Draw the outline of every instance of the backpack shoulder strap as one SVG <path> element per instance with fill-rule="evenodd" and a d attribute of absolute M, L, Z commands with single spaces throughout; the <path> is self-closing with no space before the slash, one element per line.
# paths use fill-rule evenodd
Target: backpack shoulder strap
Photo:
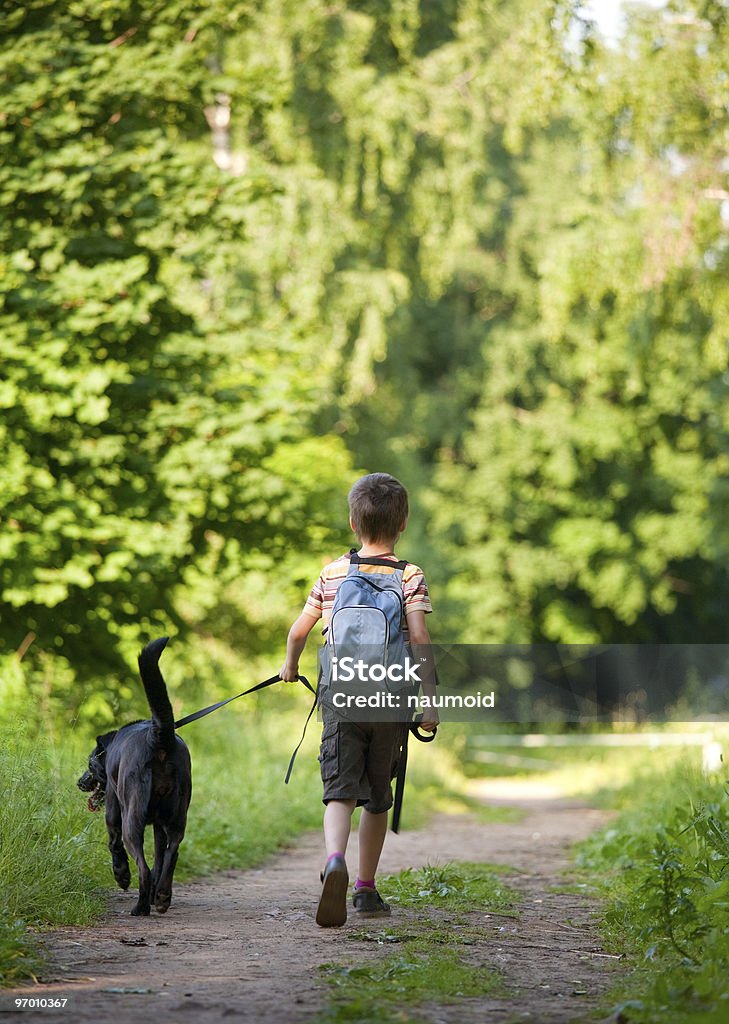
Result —
<path fill-rule="evenodd" d="M 352 571 L 352 567 L 362 564 L 389 567 L 402 572 L 407 567 L 408 562 L 403 560 L 393 561 L 390 559 L 378 557 L 360 557 L 355 549 L 350 550 L 350 571 Z"/>

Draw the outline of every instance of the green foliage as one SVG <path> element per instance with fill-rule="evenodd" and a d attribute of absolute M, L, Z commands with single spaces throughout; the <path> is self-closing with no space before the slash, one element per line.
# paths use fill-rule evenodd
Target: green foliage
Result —
<path fill-rule="evenodd" d="M 633 969 L 620 994 L 622 1009 L 634 1021 L 656 1022 L 668 1019 L 684 1022 L 695 1018 L 721 1021 L 728 993 L 725 966 L 729 948 L 726 912 L 729 902 L 729 792 L 723 778 L 709 779 L 683 765 L 635 791 L 633 799 L 612 826 L 583 845 L 579 862 L 593 874 L 604 879 L 602 886 L 608 905 L 605 920 L 606 937 L 612 948 L 629 954 Z"/>
<path fill-rule="evenodd" d="M 556 0 L 318 4 L 312 0 L 154 0 L 150 4 L 32 1 L 5 17 L 0 65 L 2 168 L 0 445 L 0 650 L 8 692 L 21 688 L 55 717 L 112 716 L 131 693 L 124 676 L 144 638 L 174 634 L 180 663 L 209 680 L 219 664 L 249 668 L 279 657 L 285 631 L 322 561 L 341 552 L 349 539 L 343 498 L 359 467 L 394 471 L 411 486 L 413 511 L 401 553 L 423 563 L 436 593 L 435 635 L 449 641 L 714 641 L 721 638 L 728 591 L 726 505 L 729 458 L 727 232 L 724 172 L 727 23 L 722 4 L 677 0 L 664 9 L 635 9 L 621 48 L 603 46 L 578 3 Z"/>
<path fill-rule="evenodd" d="M 249 232 L 267 269 L 254 278 L 258 305 L 268 307 L 275 296 L 280 318 L 300 337 L 321 333 L 329 340 L 319 367 L 329 380 L 330 398 L 322 411 L 321 424 L 343 436 L 357 463 L 402 474 L 416 493 L 430 483 L 432 464 L 441 446 L 454 444 L 465 428 L 464 413 L 477 396 L 485 322 L 504 313 L 501 261 L 514 177 L 509 142 L 522 125 L 544 119 L 548 96 L 558 95 L 569 72 L 557 28 L 567 6 L 557 3 L 439 5 L 321 4 L 266 0 L 221 55 L 232 84 L 233 136 L 239 150 L 266 167 L 280 189 L 252 213 Z M 424 541 L 423 516 L 417 504 L 406 546 Z"/>
<path fill-rule="evenodd" d="M 729 457 L 726 335 L 729 327 L 726 228 L 720 205 L 723 177 L 719 158 L 727 115 L 717 116 L 716 97 L 726 77 L 727 21 L 704 21 L 702 4 L 683 3 L 637 16 L 621 50 L 605 50 L 590 38 L 580 57 L 581 80 L 555 104 L 547 130 L 529 132 L 513 188 L 512 217 L 506 233 L 503 292 L 511 297 L 509 318 L 492 323 L 484 340 L 485 384 L 464 444 L 441 459 L 435 517 L 464 551 L 451 557 L 463 571 L 452 583 L 451 596 L 468 608 L 473 639 L 571 642 L 722 639 L 723 609 L 727 597 L 726 540 L 720 509 Z"/>
<path fill-rule="evenodd" d="M 0 71 L 3 94 L 2 142 L 9 157 L 0 171 L 0 189 L 9 214 L 0 227 L 4 300 L 0 312 L 3 358 L 0 491 L 2 619 L 0 650 L 13 651 L 35 639 L 26 656 L 26 684 L 38 693 L 50 672 L 59 691 L 71 665 L 73 683 L 114 679 L 149 635 L 206 629 L 215 620 L 220 641 L 245 638 L 250 654 L 269 648 L 272 628 L 282 629 L 289 607 L 258 638 L 257 608 L 250 613 L 250 590 L 266 588 L 265 573 L 273 569 L 279 596 L 289 603 L 284 562 L 293 541 L 315 553 L 343 532 L 342 482 L 352 475 L 348 454 L 338 437 L 311 437 L 308 418 L 319 392 L 299 374 L 288 336 L 272 339 L 275 326 L 240 314 L 240 250 L 245 247 L 247 210 L 277 186 L 268 177 L 224 175 L 211 160 L 205 109 L 221 86 L 210 66 L 222 4 L 156 2 L 141 8 L 131 1 L 116 5 L 32 3 L 6 21 Z M 74 711 L 86 690 L 69 686 L 65 699 Z"/>

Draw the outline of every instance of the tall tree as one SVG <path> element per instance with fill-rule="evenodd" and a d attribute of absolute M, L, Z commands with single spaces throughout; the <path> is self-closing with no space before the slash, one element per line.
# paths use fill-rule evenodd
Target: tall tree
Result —
<path fill-rule="evenodd" d="M 5 155 L 0 181 L 6 211 L 0 230 L 5 257 L 0 329 L 2 351 L 0 505 L 2 516 L 0 583 L 3 607 L 0 641 L 5 652 L 29 647 L 28 664 L 60 658 L 81 682 L 114 672 L 150 632 L 204 628 L 205 617 L 222 600 L 232 632 L 246 624 L 246 610 L 230 596 L 237 580 L 274 566 L 291 541 L 326 540 L 336 516 L 331 503 L 350 467 L 342 442 L 309 440 L 306 432 L 315 397 L 289 357 L 291 340 L 250 321 L 239 307 L 238 249 L 246 229 L 246 210 L 276 186 L 263 175 L 234 176 L 213 165 L 205 109 L 224 85 L 209 69 L 220 20 L 231 8 L 212 2 L 61 3 L 35 0 L 4 16 L 1 67 L 3 102 L 2 142 Z M 327 466 L 315 483 L 310 466 Z"/>
<path fill-rule="evenodd" d="M 440 477 L 444 492 L 441 522 L 465 548 L 464 573 L 451 585 L 454 598 L 468 602 L 468 637 L 492 640 L 615 641 L 716 641 L 724 638 L 723 612 L 729 593 L 724 505 L 729 448 L 726 339 L 729 326 L 728 259 L 725 180 L 727 25 L 725 5 L 684 2 L 657 12 L 636 8 L 620 50 L 605 49 L 588 32 L 580 83 L 553 114 L 548 130 L 531 134 L 521 170 L 523 188 L 506 241 L 514 306 L 509 323 L 490 332 L 485 345 L 486 379 L 474 424 L 461 449 L 444 458 Z"/>
<path fill-rule="evenodd" d="M 503 288 L 505 232 L 520 185 L 514 165 L 526 129 L 544 123 L 571 70 L 564 44 L 569 3 L 528 0 L 432 4 L 411 0 L 387 4 L 363 1 L 322 5 L 310 0 L 265 0 L 226 44 L 224 60 L 232 85 L 232 138 L 252 167 L 264 166 L 280 188 L 269 204 L 254 208 L 248 234 L 260 258 L 260 272 L 252 278 L 261 308 L 273 307 L 294 336 L 319 338 L 320 375 L 328 389 L 321 406 L 320 430 L 341 433 L 358 464 L 400 473 L 423 499 L 428 493 L 438 449 L 457 444 L 479 392 L 483 363 L 482 340 L 489 324 L 509 316 L 513 297 Z M 415 518 L 415 548 L 433 547 L 422 514 Z"/>

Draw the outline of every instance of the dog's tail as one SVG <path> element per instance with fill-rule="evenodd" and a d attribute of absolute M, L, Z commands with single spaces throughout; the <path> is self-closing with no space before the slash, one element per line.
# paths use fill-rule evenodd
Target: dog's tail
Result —
<path fill-rule="evenodd" d="M 161 654 L 168 642 L 169 637 L 164 637 L 151 642 L 144 647 L 138 658 L 139 669 L 152 716 L 154 734 L 160 748 L 171 754 L 175 744 L 174 718 L 165 683 L 158 665 Z"/>

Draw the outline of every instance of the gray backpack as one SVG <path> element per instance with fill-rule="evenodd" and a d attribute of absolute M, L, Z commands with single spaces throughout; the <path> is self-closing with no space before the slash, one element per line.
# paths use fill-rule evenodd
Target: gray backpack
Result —
<path fill-rule="evenodd" d="M 372 694 L 379 692 L 403 695 L 417 687 L 417 668 L 411 664 L 404 636 L 405 617 L 402 584 L 403 572 L 408 563 L 381 558 L 363 558 L 352 549 L 348 573 L 337 589 L 325 643 L 320 652 L 320 699 L 323 704 L 330 704 L 335 689 L 343 693 Z M 361 572 L 360 565 L 385 566 L 394 571 L 389 573 Z M 384 717 L 378 713 L 356 716 L 374 720 Z"/>

